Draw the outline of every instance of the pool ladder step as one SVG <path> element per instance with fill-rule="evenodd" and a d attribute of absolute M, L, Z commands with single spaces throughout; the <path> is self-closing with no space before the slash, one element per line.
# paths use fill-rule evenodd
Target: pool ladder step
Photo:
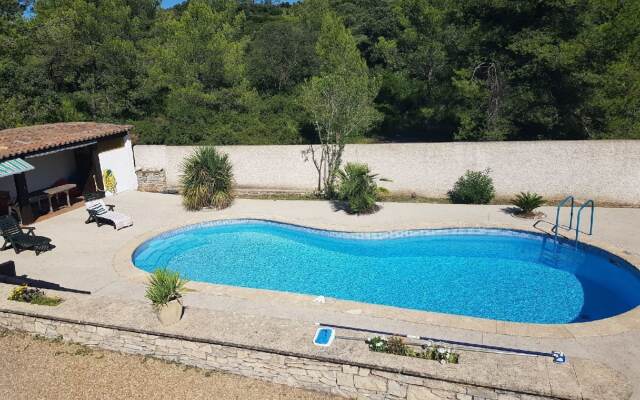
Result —
<path fill-rule="evenodd" d="M 584 233 L 588 235 L 593 235 L 593 229 L 594 217 L 595 203 L 593 199 L 589 199 L 580 206 L 577 212 L 575 231 L 575 237 L 574 242 L 577 247 L 580 233 Z M 561 208 L 570 201 L 571 206 L 570 211 L 570 217 L 569 226 L 565 227 L 570 231 L 574 230 L 573 221 L 575 212 L 574 211 L 576 204 L 575 197 L 571 195 L 562 200 L 557 206 L 556 219 L 555 224 L 552 229 L 554 233 L 554 237 L 556 244 L 558 241 L 558 232 L 562 226 L 560 224 L 560 218 Z M 580 232 L 582 211 L 587 208 L 591 209 L 590 218 L 589 232 Z"/>
<path fill-rule="evenodd" d="M 552 239 L 548 237 L 544 237 L 539 259 L 541 263 L 549 265 L 557 266 L 560 258 L 559 249 L 556 242 Z M 547 245 L 551 242 L 551 246 Z"/>

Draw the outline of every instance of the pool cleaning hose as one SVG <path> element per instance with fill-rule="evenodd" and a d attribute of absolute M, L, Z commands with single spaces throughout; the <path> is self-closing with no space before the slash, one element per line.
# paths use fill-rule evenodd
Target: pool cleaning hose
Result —
<path fill-rule="evenodd" d="M 410 339 L 441 343 L 473 349 L 478 349 L 483 351 L 501 354 L 510 354 L 523 356 L 540 357 L 549 357 L 553 359 L 554 363 L 563 364 L 567 361 L 564 353 L 559 351 L 543 352 L 520 349 L 489 345 L 463 342 L 429 337 L 395 333 L 363 328 L 321 323 L 316 323 L 317 326 L 361 332 L 387 336 L 405 337 Z"/>

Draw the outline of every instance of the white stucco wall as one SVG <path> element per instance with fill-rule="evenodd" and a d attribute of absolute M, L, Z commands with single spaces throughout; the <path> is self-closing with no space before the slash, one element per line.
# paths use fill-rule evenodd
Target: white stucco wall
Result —
<path fill-rule="evenodd" d="M 640 141 L 538 141 L 534 142 L 434 143 L 351 145 L 345 149 L 345 161 L 367 162 L 374 172 L 393 181 L 382 184 L 390 190 L 432 197 L 444 197 L 455 182 L 467 169 L 479 170 L 491 167 L 498 197 L 509 197 L 521 191 L 534 191 L 548 197 L 557 198 L 571 193 L 582 199 L 591 198 L 619 203 L 640 204 Z M 310 191 L 315 187 L 316 173 L 312 163 L 304 160 L 302 153 L 308 146 L 218 146 L 221 151 L 228 153 L 233 164 L 236 183 L 239 188 Z M 165 169 L 168 186 L 178 186 L 181 161 L 195 149 L 188 146 L 141 146 L 134 146 L 136 168 Z"/>
<path fill-rule="evenodd" d="M 135 172 L 134 162 L 131 139 L 128 135 L 123 138 L 112 139 L 118 143 L 109 143 L 109 141 L 101 142 L 98 146 L 100 165 L 103 172 L 108 169 L 112 171 L 116 179 L 117 183 L 116 189 L 118 193 L 131 190 L 137 190 L 138 186 L 137 178 Z"/>
<path fill-rule="evenodd" d="M 31 192 L 51 187 L 54 183 L 60 179 L 68 179 L 72 177 L 76 169 L 76 163 L 73 150 L 68 150 L 41 156 L 31 157 L 25 159 L 29 164 L 33 165 L 36 169 L 26 173 L 26 177 L 28 189 Z M 14 179 L 11 175 L 10 177 L 0 178 L 0 190 L 7 191 L 11 193 L 13 199 L 16 195 Z"/>

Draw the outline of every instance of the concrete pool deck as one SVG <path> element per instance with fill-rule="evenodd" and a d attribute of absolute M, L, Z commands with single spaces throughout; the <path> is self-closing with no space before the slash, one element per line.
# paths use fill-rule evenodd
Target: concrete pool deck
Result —
<path fill-rule="evenodd" d="M 136 316 L 144 306 L 144 274 L 125 264 L 133 248 L 152 235 L 178 226 L 217 219 L 244 218 L 270 219 L 319 228 L 352 231 L 372 231 L 461 226 L 486 226 L 531 229 L 532 221 L 515 218 L 504 211 L 505 206 L 466 206 L 435 204 L 386 203 L 378 214 L 366 216 L 350 216 L 335 210 L 326 202 L 300 201 L 237 200 L 228 210 L 190 213 L 181 209 L 180 196 L 133 192 L 128 192 L 108 200 L 116 206 L 116 210 L 134 216 L 135 226 L 117 232 L 110 228 L 84 224 L 86 211 L 77 210 L 37 224 L 37 233 L 51 237 L 57 249 L 37 257 L 28 251 L 17 255 L 10 251 L 0 252 L 0 262 L 14 260 L 18 274 L 78 290 L 91 291 L 91 296 L 60 293 L 71 300 L 59 308 L 45 311 L 64 314 L 68 317 L 103 318 L 96 310 L 96 304 L 120 304 L 134 313 L 130 317 L 104 315 L 105 319 L 122 319 L 129 324 L 136 324 Z M 194 292 L 185 295 L 185 304 L 189 309 L 184 325 L 178 324 L 173 330 L 192 330 L 197 324 L 193 316 L 212 313 L 232 324 L 234 319 L 258 324 L 262 321 L 284 324 L 293 332 L 307 332 L 318 321 L 421 334 L 452 339 L 546 351 L 562 350 L 572 359 L 577 358 L 595 372 L 600 364 L 607 365 L 625 376 L 633 386 L 633 399 L 640 399 L 640 317 L 637 309 L 622 316 L 592 323 L 556 326 L 506 323 L 487 320 L 413 311 L 330 299 L 324 304 L 314 304 L 309 296 L 191 283 Z M 597 208 L 594 237 L 585 240 L 604 247 L 638 265 L 640 258 L 640 241 L 636 227 L 640 225 L 640 209 L 605 209 Z M 575 369 L 565 383 L 574 382 L 584 394 L 602 392 L 604 398 L 623 399 L 631 389 L 614 375 L 609 377 L 619 391 L 610 392 L 601 387 L 590 388 L 585 370 L 581 372 Z M 486 371 L 500 372 L 497 367 L 469 377 L 484 382 L 496 378 Z M 542 384 L 541 393 L 553 394 L 553 378 Z M 16 304 L 5 301 L 6 287 L 2 296 L 2 308 L 15 308 Z M 527 380 L 527 374 L 516 374 L 503 381 Z M 554 208 L 542 208 L 549 215 L 554 216 Z M 593 377 L 593 382 L 602 382 L 604 369 L 599 377 Z M 554 390 L 558 391 L 565 382 L 556 382 Z M 154 323 L 141 317 L 141 325 Z M 492 366 L 500 363 L 488 357 Z M 442 369 L 432 373 L 447 375 Z M 522 373 L 532 365 L 523 365 Z M 538 382 L 524 382 L 530 387 Z M 370 357 L 365 352 L 358 357 Z M 473 375 L 472 368 L 466 374 Z"/>

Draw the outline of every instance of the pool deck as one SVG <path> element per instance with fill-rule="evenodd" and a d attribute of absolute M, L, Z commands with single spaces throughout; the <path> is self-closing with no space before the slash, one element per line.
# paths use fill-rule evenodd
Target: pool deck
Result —
<path fill-rule="evenodd" d="M 168 330 L 174 333 L 197 333 L 250 344 L 255 342 L 257 329 L 268 327 L 273 345 L 288 351 L 310 353 L 319 351 L 308 345 L 316 321 L 411 333 L 481 343 L 545 351 L 562 350 L 568 355 L 571 368 L 568 372 L 553 364 L 530 360 L 516 361 L 505 356 L 465 354 L 468 364 L 442 367 L 435 363 L 426 367 L 429 374 L 484 384 L 491 381 L 505 386 L 517 384 L 526 389 L 549 395 L 570 391 L 582 393 L 585 398 L 625 399 L 633 391 L 632 399 L 640 399 L 640 308 L 607 320 L 582 324 L 562 325 L 519 324 L 415 311 L 330 299 L 323 304 L 314 303 L 311 296 L 230 287 L 193 282 L 188 286 L 195 290 L 184 297 L 187 308 L 183 321 Z M 0 308 L 50 313 L 56 316 L 160 329 L 144 298 L 146 274 L 132 267 L 130 261 L 131 252 L 144 240 L 164 231 L 184 225 L 217 219 L 248 218 L 267 219 L 319 228 L 349 231 L 377 231 L 445 227 L 502 227 L 532 230 L 533 221 L 516 218 L 504 211 L 507 206 L 473 206 L 438 204 L 385 203 L 377 215 L 351 216 L 335 210 L 327 202 L 301 201 L 238 200 L 227 210 L 190 213 L 182 209 L 179 196 L 136 192 L 128 192 L 109 199 L 108 203 L 116 204 L 116 210 L 134 216 L 135 226 L 117 232 L 107 226 L 85 225 L 86 212 L 81 209 L 38 223 L 36 233 L 51 237 L 56 248 L 37 257 L 30 251 L 17 255 L 10 251 L 0 252 L 0 262 L 15 261 L 17 274 L 78 290 L 90 291 L 91 295 L 60 293 L 69 300 L 53 310 L 5 301 L 10 286 L 0 284 Z M 585 241 L 604 247 L 640 267 L 640 209 L 622 208 L 597 208 L 593 237 L 585 237 Z M 402 368 L 425 369 L 425 365 L 401 357 L 374 355 L 351 344 L 326 350 L 333 357 L 354 358 L 370 364 L 403 362 Z M 548 222 L 555 217 L 555 209 L 544 207 Z M 537 373 L 547 376 L 546 380 L 539 381 Z M 287 331 L 287 340 L 282 339 L 282 331 Z"/>

